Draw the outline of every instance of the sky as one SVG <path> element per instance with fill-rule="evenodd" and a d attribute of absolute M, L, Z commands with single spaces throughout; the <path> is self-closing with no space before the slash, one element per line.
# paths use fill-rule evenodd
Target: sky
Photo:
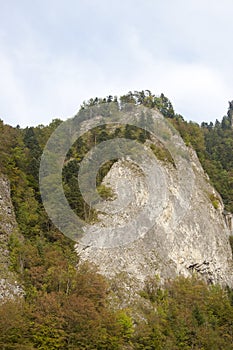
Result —
<path fill-rule="evenodd" d="M 18 125 L 23 127 L 41 124 L 47 125 L 55 118 L 67 119 L 77 113 L 82 102 L 96 96 L 101 97 L 108 95 L 121 95 L 130 91 L 148 89 L 156 95 L 163 93 L 170 99 L 177 113 L 183 115 L 185 119 L 198 122 L 219 120 L 227 113 L 228 101 L 233 100 L 233 0 L 227 0 L 126 0 L 122 1 L 102 0 L 0 0 L 0 117 L 4 122 L 13 126 Z"/>

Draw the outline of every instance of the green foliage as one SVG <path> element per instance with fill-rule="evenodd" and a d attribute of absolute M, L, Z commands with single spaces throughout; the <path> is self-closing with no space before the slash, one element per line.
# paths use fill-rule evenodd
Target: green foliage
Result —
<path fill-rule="evenodd" d="M 108 288 L 105 280 L 91 266 L 83 265 L 70 276 L 70 289 L 62 288 L 58 291 L 56 286 L 49 291 L 37 290 L 36 294 L 25 300 L 10 300 L 0 305 L 0 344 L 2 349 L 88 349 L 133 349 L 178 349 L 196 350 L 203 349 L 211 350 L 228 349 L 233 349 L 233 336 L 232 332 L 233 316 L 232 290 L 225 291 L 218 286 L 210 286 L 194 277 L 190 279 L 179 277 L 172 281 L 166 282 L 162 289 L 157 278 L 147 280 L 144 291 L 147 303 L 138 302 L 134 307 L 138 312 L 134 323 L 130 309 L 115 311 L 110 308 L 107 301 Z"/>
<path fill-rule="evenodd" d="M 139 324 L 135 331 L 133 338 L 134 349 L 196 349 L 196 350 L 203 349 L 233 349 L 232 321 L 233 323 L 232 305 L 228 296 L 224 290 L 217 286 L 207 286 L 204 282 L 199 280 L 194 277 L 191 280 L 180 277 L 173 281 L 167 282 L 162 291 L 158 286 L 156 281 L 149 280 L 149 299 L 152 303 L 143 312 L 145 320 Z M 147 296 L 148 282 L 145 288 Z"/>
<path fill-rule="evenodd" d="M 117 313 L 116 320 L 117 324 L 120 325 L 120 329 L 121 329 L 124 341 L 129 342 L 130 342 L 133 336 L 134 332 L 132 317 L 122 310 L 121 310 Z"/>
<path fill-rule="evenodd" d="M 219 208 L 219 200 L 217 196 L 215 194 L 211 193 L 210 195 L 209 193 L 209 198 L 214 208 L 217 209 Z"/>
<path fill-rule="evenodd" d="M 36 250 L 27 249 L 27 256 L 24 261 L 24 268 L 30 270 L 28 274 L 34 285 L 34 293 L 28 294 L 25 300 L 12 300 L 0 305 L 0 343 L 3 349 L 23 348 L 28 349 L 42 349 L 47 350 L 54 349 L 122 349 L 123 344 L 130 340 L 133 332 L 131 318 L 122 311 L 116 312 L 110 309 L 107 302 L 107 284 L 103 277 L 99 275 L 95 269 L 87 264 L 80 266 L 78 270 L 71 267 L 67 268 L 67 263 L 62 261 L 62 254 L 57 254 L 56 250 L 45 252 L 44 257 L 40 256 Z M 45 268 L 39 268 L 42 260 L 44 259 Z"/>
<path fill-rule="evenodd" d="M 204 128 L 205 144 L 206 145 L 205 156 L 202 162 L 203 167 L 208 173 L 213 184 L 222 197 L 227 210 L 231 211 L 233 212 L 233 149 L 233 128 L 228 129 L 222 128 L 216 123 L 214 127 L 210 128 Z"/>
<path fill-rule="evenodd" d="M 102 198 L 106 200 L 113 199 L 114 195 L 113 190 L 109 187 L 106 186 L 102 184 L 97 187 L 97 191 Z"/>
<path fill-rule="evenodd" d="M 165 117 L 170 118 L 175 118 L 175 113 L 172 104 L 168 98 L 162 93 L 160 96 L 156 96 L 152 94 L 149 90 L 145 90 L 140 91 L 134 91 L 134 93 L 130 92 L 126 95 L 120 97 L 121 104 L 130 103 L 136 104 L 143 105 L 149 108 L 155 108 L 159 110 Z"/>
<path fill-rule="evenodd" d="M 232 329 L 233 321 L 233 292 L 229 289 L 225 291 L 218 287 L 210 286 L 194 278 L 190 280 L 182 278 L 169 282 L 162 289 L 157 278 L 151 278 L 146 281 L 144 290 L 139 293 L 145 302 L 134 305 L 134 310 L 115 310 L 110 307 L 108 299 L 109 287 L 107 282 L 92 265 L 79 265 L 73 242 L 61 234 L 52 224 L 44 211 L 39 193 L 38 172 L 41 153 L 46 141 L 62 120 L 56 119 L 49 125 L 23 129 L 11 127 L 0 121 L 0 172 L 6 174 L 10 180 L 12 198 L 21 236 L 16 233 L 10 237 L 9 248 L 11 257 L 10 268 L 17 273 L 26 295 L 20 300 L 8 300 L 0 304 L 0 348 L 5 349 L 129 349 L 183 349 L 206 350 L 233 349 Z M 221 122 L 199 124 L 184 121 L 183 117 L 176 114 L 169 99 L 165 95 L 155 96 L 148 90 L 131 92 L 119 98 L 110 96 L 92 99 L 82 105 L 83 114 L 88 106 L 99 106 L 111 102 L 111 112 L 115 113 L 128 102 L 159 110 L 175 127 L 180 133 L 187 145 L 195 149 L 201 162 L 211 181 L 223 199 L 226 209 L 233 212 L 233 147 L 232 104 Z M 63 171 L 63 183 L 66 195 L 71 207 L 80 217 L 88 222 L 92 222 L 96 214 L 84 201 L 80 192 L 77 175 L 81 161 L 89 150 L 100 142 L 117 137 L 130 139 L 149 143 L 152 150 L 159 160 L 174 164 L 170 153 L 158 142 L 153 142 L 148 132 L 143 129 L 145 122 L 145 116 L 142 112 L 140 128 L 129 125 L 102 126 L 91 130 L 76 141 L 68 153 Z M 100 195 L 105 199 L 115 198 L 111 189 L 101 183 L 117 159 L 103 163 L 97 175 L 96 184 Z M 220 206 L 216 196 L 210 194 L 210 199 L 216 210 Z M 136 309 L 139 316 L 131 316 Z M 47 185 L 53 184 L 51 178 Z M 233 240 L 230 236 L 231 248 Z"/>
<path fill-rule="evenodd" d="M 164 146 L 160 144 L 160 145 L 151 144 L 150 147 L 153 152 L 158 159 L 164 162 L 168 162 L 172 164 L 173 165 L 175 165 L 174 161 L 170 153 Z"/>

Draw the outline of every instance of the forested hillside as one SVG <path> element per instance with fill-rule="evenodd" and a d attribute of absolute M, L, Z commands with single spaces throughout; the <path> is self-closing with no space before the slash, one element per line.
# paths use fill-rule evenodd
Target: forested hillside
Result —
<path fill-rule="evenodd" d="M 209 286 L 195 278 L 189 280 L 182 278 L 167 282 L 164 289 L 160 288 L 156 278 L 148 280 L 144 289 L 140 292 L 141 300 L 124 310 L 118 310 L 114 305 L 114 287 L 100 275 L 94 266 L 79 263 L 79 259 L 74 249 L 74 243 L 60 233 L 48 218 L 42 204 L 39 189 L 39 164 L 44 145 L 61 120 L 56 119 L 47 126 L 40 125 L 23 129 L 18 126 L 14 128 L 0 121 L 0 173 L 7 175 L 11 183 L 11 193 L 21 237 L 16 233 L 12 235 L 9 244 L 11 259 L 11 269 L 16 272 L 25 292 L 24 298 L 6 301 L 0 304 L 0 348 L 5 349 L 161 349 L 233 349 L 233 293 L 230 289 L 224 290 L 217 286 Z M 81 109 L 104 103 L 115 103 L 117 107 L 125 103 L 141 104 L 150 108 L 157 108 L 175 127 L 180 133 L 186 144 L 193 147 L 196 151 L 203 167 L 209 176 L 210 180 L 222 197 L 227 211 L 233 212 L 233 140 L 232 107 L 231 103 L 225 116 L 219 116 L 215 123 L 197 123 L 185 121 L 183 117 L 175 112 L 169 99 L 162 94 L 157 97 L 147 90 L 127 94 L 118 98 L 110 96 L 104 99 L 94 98 L 82 104 Z M 79 165 L 85 154 L 97 143 L 115 137 L 127 137 L 143 143 L 150 137 L 140 129 L 125 125 L 114 130 L 110 130 L 104 127 L 93 129 L 75 142 L 69 152 L 63 171 L 64 188 L 68 200 L 73 210 L 83 219 L 90 222 L 95 218 L 95 212 L 90 210 L 82 198 L 78 185 L 77 176 Z M 97 179 L 97 183 L 100 195 L 105 198 L 112 197 L 111 189 L 100 184 L 115 160 L 107 163 L 100 169 Z M 162 146 L 152 149 L 159 159 L 169 158 Z"/>

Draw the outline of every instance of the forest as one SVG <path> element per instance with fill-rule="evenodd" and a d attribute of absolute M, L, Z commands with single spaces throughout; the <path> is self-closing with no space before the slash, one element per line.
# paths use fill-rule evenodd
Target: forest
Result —
<path fill-rule="evenodd" d="M 144 287 L 135 303 L 123 309 L 118 307 L 113 303 L 114 293 L 111 282 L 99 274 L 97 267 L 87 263 L 81 263 L 74 247 L 74 242 L 62 235 L 49 219 L 43 207 L 39 189 L 39 165 L 43 149 L 49 137 L 62 121 L 55 118 L 48 126 L 41 125 L 25 128 L 9 126 L 0 121 L 0 172 L 9 178 L 11 186 L 11 194 L 19 230 L 11 235 L 9 242 L 10 260 L 10 269 L 18 276 L 18 280 L 24 290 L 23 297 L 7 300 L 0 302 L 0 349 L 41 349 L 45 350 L 64 349 L 97 350 L 108 349 L 141 349 L 152 350 L 163 349 L 206 350 L 233 349 L 233 293 L 231 289 L 213 285 L 208 285 L 194 275 L 190 280 L 182 277 L 166 282 L 162 288 L 157 277 L 147 279 Z M 157 96 L 147 90 L 131 92 L 120 97 L 93 98 L 83 103 L 80 108 L 84 110 L 91 106 L 112 103 L 118 107 L 126 102 L 159 110 L 181 135 L 186 145 L 194 148 L 205 171 L 208 175 L 212 184 L 221 195 L 226 211 L 233 213 L 233 110 L 230 102 L 225 116 L 221 116 L 214 122 L 197 124 L 176 113 L 170 100 L 163 94 Z M 95 218 L 95 212 L 89 208 L 82 197 L 78 186 L 77 175 L 80 163 L 87 152 L 97 143 L 116 137 L 126 137 L 143 143 L 150 137 L 141 130 L 128 125 L 110 131 L 104 126 L 93 129 L 77 140 L 69 151 L 63 171 L 63 182 L 65 193 L 71 207 L 77 215 L 89 223 Z M 96 181 L 100 195 L 104 198 L 112 197 L 111 189 L 100 184 L 113 164 L 114 160 L 103 165 L 99 172 Z M 153 150 L 158 158 L 169 157 L 161 147 Z"/>

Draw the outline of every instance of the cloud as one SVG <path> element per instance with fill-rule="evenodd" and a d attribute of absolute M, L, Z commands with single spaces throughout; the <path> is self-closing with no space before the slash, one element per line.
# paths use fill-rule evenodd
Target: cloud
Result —
<path fill-rule="evenodd" d="M 193 120 L 198 122 L 207 121 L 213 121 L 217 118 L 221 118 L 225 114 L 227 106 L 227 99 L 230 94 L 230 89 L 225 82 L 221 75 L 216 71 L 205 65 L 196 64 L 176 65 L 176 67 L 172 63 L 168 72 L 170 83 L 167 79 L 167 95 L 170 95 L 175 104 L 175 108 L 189 120 Z"/>
<path fill-rule="evenodd" d="M 233 72 L 233 52 L 230 44 L 232 40 L 231 20 L 233 4 L 230 0 L 221 0 L 222 3 L 196 0 L 186 1 L 182 0 L 157 2 L 150 0 L 143 2 L 130 0 L 121 4 L 114 1 L 58 1 L 36 1 L 32 4 L 25 0 L 19 3 L 4 2 L 0 16 L 1 23 L 0 36 L 1 63 L 0 100 L 0 117 L 10 124 L 19 124 L 23 126 L 42 123 L 47 124 L 54 117 L 64 118 L 74 114 L 84 100 L 92 97 L 126 93 L 130 90 L 150 89 L 155 94 L 165 93 L 172 101 L 177 112 L 182 114 L 188 119 L 199 121 L 220 119 L 227 109 L 227 101 L 233 98 L 232 78 Z"/>
<path fill-rule="evenodd" d="M 7 119 L 8 123 L 13 124 L 18 123 L 17 118 L 17 110 L 22 116 L 25 112 L 25 116 L 28 113 L 26 97 L 23 92 L 20 82 L 16 77 L 14 72 L 14 68 L 9 60 L 2 55 L 0 57 L 0 77 L 1 75 L 0 93 L 1 113 L 0 117 L 5 120 Z"/>

